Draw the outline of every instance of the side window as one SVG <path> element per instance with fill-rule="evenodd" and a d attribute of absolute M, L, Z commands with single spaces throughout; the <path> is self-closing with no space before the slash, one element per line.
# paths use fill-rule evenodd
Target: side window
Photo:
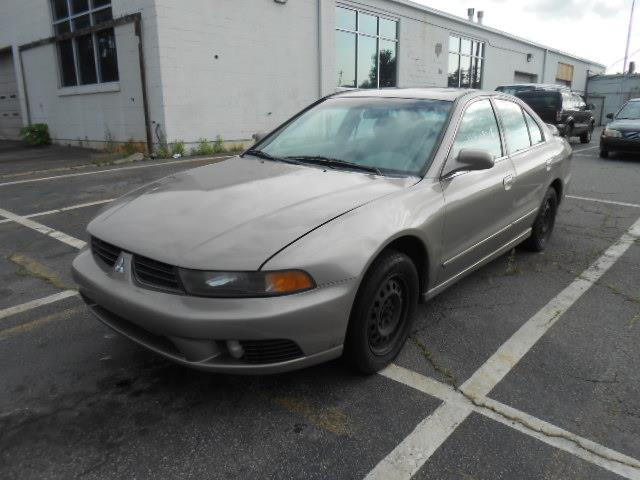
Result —
<path fill-rule="evenodd" d="M 530 135 L 531 139 L 531 143 L 535 145 L 536 144 L 543 142 L 544 138 L 543 137 L 542 131 L 537 123 L 530 114 L 525 111 L 524 113 L 529 130 Z"/>
<path fill-rule="evenodd" d="M 496 102 L 497 107 L 502 120 L 508 153 L 512 154 L 525 149 L 531 146 L 528 130 L 522 110 L 520 106 L 510 101 L 497 99 Z"/>
<path fill-rule="evenodd" d="M 495 158 L 503 156 L 499 131 L 496 118 L 493 109 L 489 100 L 481 100 L 473 103 L 467 108 L 462 118 L 452 149 L 452 158 L 455 158 L 461 149 L 479 149 L 486 150 L 493 154 Z"/>

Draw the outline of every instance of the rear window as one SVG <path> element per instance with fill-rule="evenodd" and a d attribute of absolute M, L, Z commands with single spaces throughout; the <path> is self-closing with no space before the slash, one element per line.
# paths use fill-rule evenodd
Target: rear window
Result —
<path fill-rule="evenodd" d="M 561 110 L 561 96 L 559 92 L 537 91 L 531 91 L 518 93 L 515 95 L 537 111 L 542 110 Z"/>

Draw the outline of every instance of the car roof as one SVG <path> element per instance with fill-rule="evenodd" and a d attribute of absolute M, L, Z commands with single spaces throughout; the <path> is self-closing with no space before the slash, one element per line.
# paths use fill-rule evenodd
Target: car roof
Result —
<path fill-rule="evenodd" d="M 531 87 L 532 89 L 560 91 L 571 91 L 570 87 L 563 85 L 544 83 L 519 83 L 515 84 L 509 84 L 501 85 L 497 88 L 520 87 Z"/>
<path fill-rule="evenodd" d="M 343 91 L 333 95 L 332 98 L 401 98 L 443 100 L 454 101 L 466 95 L 480 94 L 495 95 L 502 92 L 484 91 L 468 89 L 446 88 L 385 88 L 381 89 L 352 89 Z"/>

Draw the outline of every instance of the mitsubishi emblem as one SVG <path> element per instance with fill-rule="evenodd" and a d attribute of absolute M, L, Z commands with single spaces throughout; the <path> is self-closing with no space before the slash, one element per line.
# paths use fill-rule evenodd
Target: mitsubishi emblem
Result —
<path fill-rule="evenodd" d="M 123 273 L 125 272 L 125 268 L 124 253 L 120 253 L 114 265 L 113 269 L 115 273 Z"/>

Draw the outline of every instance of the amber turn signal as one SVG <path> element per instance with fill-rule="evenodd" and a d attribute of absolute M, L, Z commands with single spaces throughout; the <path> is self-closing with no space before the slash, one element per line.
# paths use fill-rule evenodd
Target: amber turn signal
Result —
<path fill-rule="evenodd" d="M 311 277 L 306 273 L 302 271 L 278 271 L 267 273 L 265 277 L 266 291 L 280 294 L 289 293 L 311 289 L 315 286 Z"/>

